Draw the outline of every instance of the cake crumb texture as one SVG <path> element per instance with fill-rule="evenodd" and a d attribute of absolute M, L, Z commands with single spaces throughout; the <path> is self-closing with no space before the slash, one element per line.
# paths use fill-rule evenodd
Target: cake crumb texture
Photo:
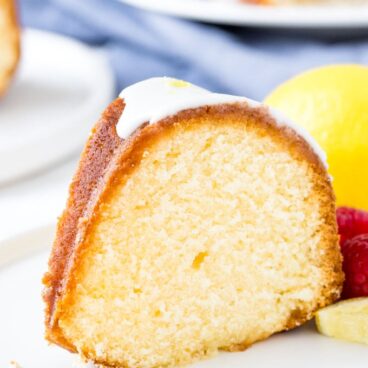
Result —
<path fill-rule="evenodd" d="M 298 326 L 312 317 L 315 311 L 338 298 L 343 277 L 336 228 L 334 197 L 328 176 L 320 161 L 305 141 L 290 129 L 277 126 L 265 111 L 248 109 L 246 103 L 229 106 L 216 106 L 191 110 L 142 128 L 121 145 L 121 151 L 112 158 L 109 169 L 91 204 L 68 264 L 62 276 L 62 289 L 54 300 L 48 299 L 51 317 L 46 319 L 49 339 L 78 352 L 85 358 L 106 366 L 139 368 L 174 367 L 215 355 L 220 350 L 238 351 L 277 332 Z"/>

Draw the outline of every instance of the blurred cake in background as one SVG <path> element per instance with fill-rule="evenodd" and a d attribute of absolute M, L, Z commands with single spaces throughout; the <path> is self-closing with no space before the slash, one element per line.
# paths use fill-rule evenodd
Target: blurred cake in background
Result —
<path fill-rule="evenodd" d="M 20 35 L 16 13 L 16 6 L 14 0 L 0 0 L 0 96 L 4 94 L 9 84 L 14 73 L 19 59 L 20 51 Z"/>

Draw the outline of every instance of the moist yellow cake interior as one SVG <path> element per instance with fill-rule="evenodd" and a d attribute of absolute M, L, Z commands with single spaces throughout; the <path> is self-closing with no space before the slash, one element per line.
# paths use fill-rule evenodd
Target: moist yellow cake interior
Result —
<path fill-rule="evenodd" d="M 246 123 L 227 119 L 214 121 L 203 118 L 174 125 L 146 146 L 138 169 L 120 179 L 106 197 L 95 215 L 76 274 L 76 287 L 68 291 L 68 308 L 62 308 L 58 323 L 66 338 L 71 340 L 85 356 L 97 356 L 99 361 L 123 362 L 130 367 L 163 367 L 184 364 L 200 357 L 213 355 L 220 349 L 236 350 L 285 328 L 290 319 L 317 306 L 326 277 L 321 264 L 328 241 L 320 207 L 330 206 L 331 199 L 318 190 L 317 175 L 312 166 L 275 128 L 266 128 L 250 120 Z"/>

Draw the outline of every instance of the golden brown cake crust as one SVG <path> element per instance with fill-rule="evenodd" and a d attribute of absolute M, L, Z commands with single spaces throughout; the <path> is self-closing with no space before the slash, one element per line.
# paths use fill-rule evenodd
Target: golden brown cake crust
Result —
<path fill-rule="evenodd" d="M 0 0 L 0 11 L 3 15 L 4 21 L 3 25 L 6 29 L 1 29 L 2 34 L 0 34 L 0 53 L 5 53 L 6 57 L 6 61 L 2 63 L 0 59 L 0 96 L 2 96 L 6 91 L 12 77 L 16 69 L 20 56 L 20 29 L 18 23 L 16 4 L 14 0 Z M 6 47 L 6 50 L 1 48 Z"/>
<path fill-rule="evenodd" d="M 93 130 L 82 155 L 78 169 L 70 186 L 69 197 L 65 211 L 59 220 L 56 237 L 49 263 L 49 270 L 44 279 L 45 290 L 44 295 L 46 306 L 46 338 L 72 351 L 77 351 L 73 344 L 66 340 L 58 326 L 58 301 L 66 295 L 68 288 L 72 289 L 76 282 L 76 275 L 74 271 L 83 255 L 83 241 L 88 233 L 88 228 L 100 203 L 114 186 L 115 174 L 128 174 L 138 166 L 144 151 L 148 144 L 163 135 L 168 127 L 204 115 L 220 118 L 226 115 L 242 120 L 252 118 L 270 129 L 279 130 L 282 136 L 294 142 L 296 153 L 308 161 L 321 178 L 321 182 L 316 184 L 318 189 L 328 194 L 328 203 L 323 206 L 321 215 L 330 226 L 330 233 L 325 235 L 329 245 L 325 249 L 325 261 L 321 261 L 321 268 L 325 273 L 324 277 L 326 281 L 325 291 L 317 303 L 318 309 L 336 300 L 340 294 L 343 278 L 336 226 L 334 197 L 329 178 L 324 167 L 319 158 L 306 141 L 293 130 L 285 126 L 279 126 L 271 116 L 266 108 L 251 108 L 245 103 L 239 103 L 209 106 L 186 110 L 151 125 L 144 124 L 125 141 L 117 136 L 115 127 L 124 108 L 124 101 L 117 98 L 105 111 Z M 313 312 L 293 311 L 283 330 L 290 329 L 299 325 L 313 317 Z M 255 341 L 243 343 L 224 348 L 231 351 L 243 350 Z M 94 362 L 113 367 L 118 365 L 114 362 Z M 83 356 L 94 359 L 89 353 L 84 351 Z M 63 306 L 68 305 L 67 298 L 63 299 Z M 336 266 L 331 271 L 331 264 Z"/>
<path fill-rule="evenodd" d="M 55 304 L 62 292 L 64 276 L 69 261 L 75 248 L 77 235 L 79 226 L 83 225 L 83 220 L 93 214 L 88 214 L 88 204 L 93 196 L 98 195 L 98 188 L 102 189 L 104 184 L 102 180 L 113 155 L 122 142 L 115 132 L 115 125 L 123 110 L 124 104 L 121 99 L 117 99 L 107 108 L 100 119 L 92 130 L 88 141 L 82 154 L 77 171 L 73 179 L 69 189 L 69 198 L 65 209 L 62 215 L 59 219 L 53 249 L 49 261 L 49 269 L 43 278 L 43 282 L 45 286 L 44 293 L 44 298 L 46 306 L 46 316 L 47 336 L 50 340 L 61 344 L 70 349 L 72 348 L 65 343 L 59 340 L 63 338 L 55 334 L 51 327 L 53 323 L 52 318 Z"/>

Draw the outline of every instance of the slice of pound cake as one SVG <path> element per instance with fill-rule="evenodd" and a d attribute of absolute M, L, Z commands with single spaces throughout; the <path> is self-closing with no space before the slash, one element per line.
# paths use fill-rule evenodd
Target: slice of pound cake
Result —
<path fill-rule="evenodd" d="M 0 0 L 0 96 L 4 94 L 10 82 L 18 62 L 20 51 L 19 29 L 18 27 L 14 0 Z"/>
<path fill-rule="evenodd" d="M 153 78 L 127 88 L 105 111 L 91 133 L 72 183 L 66 208 L 60 219 L 47 273 L 44 278 L 45 290 L 47 339 L 104 366 L 137 368 L 170 367 L 186 364 L 214 354 L 221 350 L 238 351 L 277 332 L 293 328 L 312 318 L 315 311 L 339 298 L 343 278 L 336 226 L 334 196 L 324 162 L 323 153 L 308 135 L 270 109 L 245 98 L 211 93 L 188 83 L 168 78 Z"/>

